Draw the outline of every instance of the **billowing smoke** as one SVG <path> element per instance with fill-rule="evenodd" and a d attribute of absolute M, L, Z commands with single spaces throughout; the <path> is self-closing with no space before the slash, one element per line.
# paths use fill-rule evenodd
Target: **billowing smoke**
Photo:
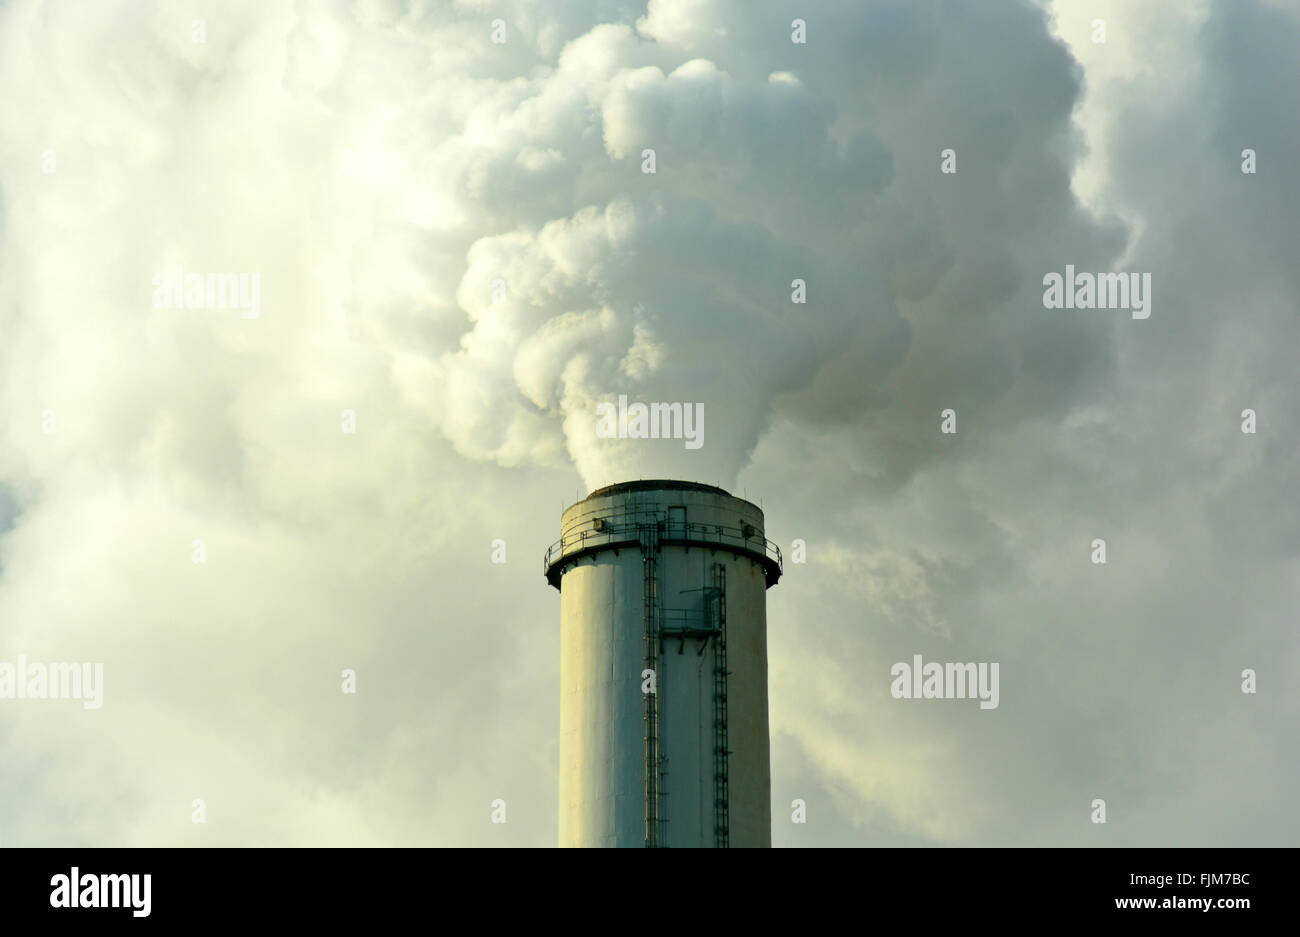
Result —
<path fill-rule="evenodd" d="M 277 16 L 238 7 L 197 28 L 173 13 L 132 20 L 110 6 L 90 15 L 93 26 L 50 41 L 73 61 L 104 60 L 123 77 L 99 88 L 70 74 L 42 91 L 49 106 L 5 115 L 10 151 L 33 150 L 22 169 L 14 162 L 10 214 L 29 228 L 8 252 L 11 316 L 57 302 L 41 321 L 77 316 L 86 300 L 98 308 L 81 353 L 119 361 L 140 347 L 136 329 L 183 338 L 182 355 L 219 355 L 201 381 L 241 381 L 242 348 L 289 371 L 305 347 L 346 367 L 385 368 L 404 396 L 467 458 L 511 465 L 575 466 L 588 484 L 661 473 L 733 484 L 773 414 L 783 407 L 810 420 L 854 419 L 907 393 L 908 374 L 890 376 L 918 342 L 911 370 L 934 391 L 945 382 L 995 398 L 1009 392 L 1013 374 L 1042 367 L 1043 386 L 1017 385 L 1027 400 L 1068 393 L 1077 364 L 1041 361 L 1045 345 L 1067 339 L 1075 363 L 1102 353 L 1097 328 L 1023 315 L 1038 268 L 1052 269 L 1063 240 L 1081 263 L 1100 255 L 1069 194 L 1069 116 L 1079 87 L 1068 56 L 1043 31 L 1042 13 L 1012 5 L 962 32 L 991 47 L 987 56 L 950 55 L 962 40 L 933 13 L 888 4 L 872 19 L 844 10 L 816 19 L 812 44 L 796 43 L 781 4 L 656 2 L 620 24 L 548 20 L 527 3 L 505 12 L 502 27 L 465 11 L 381 4 L 309 4 Z M 216 326 L 149 307 L 140 285 L 180 264 L 188 270 L 261 273 L 263 315 L 252 325 Z M 623 396 L 631 403 L 678 403 L 704 411 L 702 445 L 601 437 L 596 407 Z M 1002 48 L 1030 60 L 1039 77 L 990 107 L 983 90 Z M 201 365 L 148 355 L 126 407 L 157 399 L 156 388 Z M 962 177 L 986 176 L 983 197 L 954 199 L 955 179 L 938 171 L 941 150 L 953 148 Z M 86 132 L 63 146 L 41 111 L 74 113 Z M 880 426 L 889 449 L 922 458 L 924 443 Z M 45 137 L 61 168 L 42 178 L 35 142 Z M 936 412 L 937 396 L 905 400 L 895 413 Z M 49 365 L 26 353 L 7 372 L 23 389 L 23 368 Z M 21 3 L 8 12 L 12 35 L 32 26 Z M 23 54 L 8 58 L 11 85 L 23 79 Z M 1031 230 L 1021 256 L 1007 242 Z M 78 354 L 65 338 L 49 354 Z M 344 378 L 331 364 L 319 385 Z"/>
<path fill-rule="evenodd" d="M 589 485 L 659 474 L 734 483 L 773 414 L 783 408 L 811 421 L 843 422 L 892 402 L 899 426 L 876 428 L 876 448 L 891 450 L 889 471 L 909 471 L 934 439 L 915 425 L 920 411 L 937 418 L 945 387 L 983 404 L 1012 392 L 1037 407 L 1067 398 L 1082 367 L 1106 353 L 1100 326 L 1026 316 L 1039 269 L 1065 241 L 1076 255 L 1099 259 L 1120 242 L 1099 235 L 1077 211 L 1069 191 L 1070 117 L 1079 85 L 1069 59 L 1043 32 L 1042 13 L 1013 7 L 975 25 L 979 42 L 1034 57 L 1040 76 L 990 108 L 982 89 L 999 56 L 963 57 L 937 17 L 897 5 L 869 25 L 845 12 L 817 22 L 821 53 L 795 42 L 778 5 L 653 3 L 636 25 L 596 28 L 566 46 L 555 66 L 505 94 L 491 86 L 469 107 L 460 134 L 438 143 L 432 162 L 457 166 L 451 202 L 500 229 L 473 242 L 456 294 L 456 307 L 470 318 L 459 348 L 419 367 L 403 388 L 428 404 L 461 454 L 507 464 L 573 462 Z M 693 450 L 677 440 L 608 439 L 597 431 L 597 407 L 619 399 L 694 405 L 704 413 L 703 445 Z M 953 199 L 954 178 L 939 172 L 940 152 L 951 146 L 964 173 L 987 177 L 986 195 Z M 888 51 L 906 41 L 925 51 L 913 60 Z M 913 380 L 925 381 L 925 395 L 898 401 Z M 892 374 L 917 343 L 908 372 Z M 1032 231 L 1017 255 L 1006 244 Z M 941 137 L 917 127 L 944 127 Z"/>

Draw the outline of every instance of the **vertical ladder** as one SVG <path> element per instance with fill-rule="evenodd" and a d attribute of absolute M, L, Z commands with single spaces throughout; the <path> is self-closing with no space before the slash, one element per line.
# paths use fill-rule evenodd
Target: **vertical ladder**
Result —
<path fill-rule="evenodd" d="M 719 563 L 713 565 L 713 581 L 712 600 L 717 603 L 713 614 L 714 638 L 714 676 L 713 680 L 714 724 L 714 821 L 715 847 L 729 848 L 729 799 L 727 705 L 726 608 L 726 566 Z"/>
<path fill-rule="evenodd" d="M 643 566 L 643 669 L 654 671 L 656 692 L 643 695 L 644 750 L 645 756 L 645 848 L 655 848 L 660 845 L 659 826 L 660 767 L 658 713 L 658 697 L 660 673 L 659 660 L 659 587 L 657 573 L 657 556 L 659 548 L 658 523 L 639 524 Z"/>

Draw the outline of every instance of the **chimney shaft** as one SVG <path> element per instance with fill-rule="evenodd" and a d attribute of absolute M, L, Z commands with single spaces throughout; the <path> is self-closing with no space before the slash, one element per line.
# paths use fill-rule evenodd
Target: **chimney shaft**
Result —
<path fill-rule="evenodd" d="M 547 580 L 561 592 L 560 846 L 682 847 L 771 846 L 765 596 L 782 572 L 779 549 L 765 539 L 762 510 L 713 486 L 677 481 L 636 481 L 600 489 L 563 512 L 561 541 L 548 550 L 544 563 Z"/>

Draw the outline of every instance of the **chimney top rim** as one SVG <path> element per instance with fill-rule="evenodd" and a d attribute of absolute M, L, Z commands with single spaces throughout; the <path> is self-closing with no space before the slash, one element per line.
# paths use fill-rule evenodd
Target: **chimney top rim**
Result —
<path fill-rule="evenodd" d="M 679 480 L 657 479 L 655 480 L 639 480 L 617 483 L 600 488 L 589 493 L 585 500 L 608 495 L 644 491 L 673 490 L 696 491 L 731 497 L 730 493 L 719 487 L 702 483 Z"/>

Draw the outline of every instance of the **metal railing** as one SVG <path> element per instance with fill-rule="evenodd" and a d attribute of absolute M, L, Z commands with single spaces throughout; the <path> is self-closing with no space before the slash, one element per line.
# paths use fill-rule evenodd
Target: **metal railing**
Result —
<path fill-rule="evenodd" d="M 778 572 L 783 572 L 783 558 L 778 545 L 760 535 L 753 527 L 734 528 L 721 525 L 697 523 L 674 524 L 663 520 L 659 539 L 665 543 L 682 542 L 693 544 L 736 547 L 767 558 L 775 563 Z M 638 528 L 646 522 L 612 523 L 610 517 L 597 517 L 581 530 L 571 531 L 549 547 L 544 555 L 543 572 L 548 573 L 553 565 L 571 553 L 578 553 L 592 547 L 620 543 L 635 544 L 638 540 Z"/>

